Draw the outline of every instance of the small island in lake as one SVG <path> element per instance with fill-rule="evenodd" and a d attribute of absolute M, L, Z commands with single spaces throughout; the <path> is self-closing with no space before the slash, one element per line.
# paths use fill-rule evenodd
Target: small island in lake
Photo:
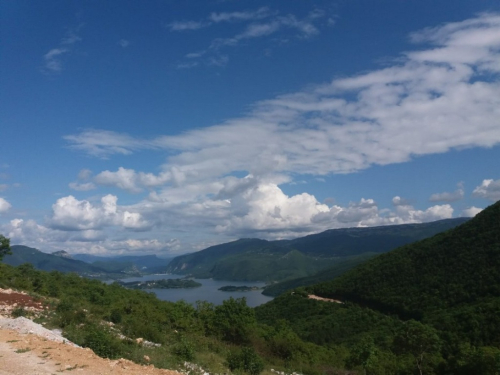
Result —
<path fill-rule="evenodd" d="M 229 292 L 254 291 L 262 289 L 262 288 L 254 286 L 250 287 L 251 286 L 224 286 L 222 287 L 217 290 Z"/>
<path fill-rule="evenodd" d="M 128 282 L 119 282 L 119 284 L 127 288 L 134 289 L 168 289 L 191 288 L 200 287 L 202 284 L 190 279 L 163 279 L 159 280 L 138 281 Z"/>

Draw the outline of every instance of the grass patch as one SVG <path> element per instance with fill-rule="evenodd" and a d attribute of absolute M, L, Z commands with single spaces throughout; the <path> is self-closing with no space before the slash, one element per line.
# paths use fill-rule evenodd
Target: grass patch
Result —
<path fill-rule="evenodd" d="M 25 353 L 31 351 L 31 348 L 27 347 L 26 348 L 22 348 L 15 351 L 17 353 Z"/>

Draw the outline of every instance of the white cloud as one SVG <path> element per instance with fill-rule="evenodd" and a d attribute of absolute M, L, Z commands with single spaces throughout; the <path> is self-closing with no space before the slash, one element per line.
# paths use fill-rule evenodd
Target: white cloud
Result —
<path fill-rule="evenodd" d="M 89 181 L 92 175 L 92 171 L 88 169 L 83 169 L 79 172 L 78 176 L 78 180 L 81 182 L 73 182 L 69 183 L 69 187 L 74 190 L 79 191 L 86 191 L 93 190 L 97 188 L 95 184 Z"/>
<path fill-rule="evenodd" d="M 440 61 L 438 63 L 412 59 L 410 53 L 404 62 L 395 62 L 393 66 L 350 78 L 334 80 L 332 83 L 258 103 L 252 112 L 245 117 L 230 120 L 220 125 L 196 129 L 179 135 L 162 136 L 149 140 L 143 140 L 123 134 L 94 130 L 66 137 L 73 147 L 97 156 L 108 156 L 115 153 L 128 154 L 140 149 L 166 149 L 172 154 L 164 169 L 177 168 L 179 172 L 192 177 L 215 177 L 235 171 L 247 171 L 254 174 L 270 172 L 308 174 L 320 176 L 331 173 L 347 173 L 364 169 L 371 166 L 405 162 L 416 156 L 447 152 L 452 149 L 494 146 L 500 142 L 500 86 L 495 75 L 486 76 L 474 69 L 474 65 Z M 490 34 L 492 29 L 500 31 L 500 15 L 483 15 L 477 19 L 477 29 L 457 30 L 456 39 L 466 39 L 469 32 Z M 478 44 L 492 59 L 500 57 L 500 44 L 484 46 L 480 37 Z M 479 58 L 476 64 L 482 64 L 483 58 Z"/>
<path fill-rule="evenodd" d="M 77 35 L 77 34 L 83 26 L 81 23 L 78 27 L 69 30 L 66 34 L 61 40 L 58 47 L 50 49 L 43 57 L 44 61 L 44 68 L 42 71 L 46 73 L 59 73 L 62 69 L 62 63 L 61 56 L 70 53 L 72 50 L 72 45 L 83 40 L 80 36 Z"/>
<path fill-rule="evenodd" d="M 79 172 L 78 177 L 78 179 L 84 181 L 90 179 L 90 178 L 92 175 L 92 171 L 88 169 L 83 169 Z"/>
<path fill-rule="evenodd" d="M 45 68 L 50 71 L 55 72 L 60 72 L 62 69 L 62 63 L 60 60 L 60 56 L 68 52 L 68 49 L 62 48 L 55 48 L 53 49 L 52 49 L 44 55 L 45 64 Z"/>
<path fill-rule="evenodd" d="M 114 255 L 124 254 L 173 253 L 178 252 L 181 248 L 181 241 L 177 239 L 173 238 L 165 240 L 160 240 L 153 238 L 143 239 L 139 238 L 135 239 L 111 239 L 109 235 L 102 231 L 98 230 L 64 231 L 55 229 L 38 224 L 33 220 L 14 219 L 8 223 L 0 226 L 0 233 L 4 233 L 7 237 L 11 239 L 11 244 L 20 244 L 36 248 L 43 251 L 50 252 L 63 249 L 71 253 L 84 253 Z"/>
<path fill-rule="evenodd" d="M 196 129 L 177 135 L 167 135 L 146 139 L 100 130 L 91 130 L 65 137 L 72 147 L 98 157 L 108 157 L 114 154 L 129 154 L 145 149 L 167 150 L 169 156 L 158 175 L 121 167 L 116 171 L 102 171 L 93 180 L 95 184 L 118 187 L 132 193 L 151 189 L 147 199 L 129 207 L 129 212 L 140 214 L 143 220 L 156 228 L 182 229 L 188 227 L 202 231 L 217 232 L 224 236 L 255 236 L 271 238 L 292 237 L 331 228 L 427 222 L 452 217 L 454 210 L 450 204 L 436 205 L 420 210 L 401 197 L 394 197 L 392 209 L 380 209 L 377 203 L 368 198 L 345 206 L 320 203 L 313 195 L 306 193 L 288 196 L 279 188 L 281 184 L 303 179 L 304 174 L 320 177 L 331 173 L 348 173 L 362 170 L 372 166 L 406 162 L 416 157 L 471 147 L 490 147 L 500 143 L 500 86 L 493 62 L 500 58 L 500 42 L 490 35 L 500 31 L 500 15 L 484 14 L 471 21 L 448 24 L 434 30 L 437 35 L 446 28 L 446 37 L 420 39 L 434 43 L 431 47 L 410 53 L 387 67 L 257 103 L 246 116 L 229 120 L 219 125 Z M 494 200 L 500 181 L 486 180 L 474 190 L 474 195 Z M 95 221 L 80 214 L 98 208 L 91 206 L 85 212 L 83 200 L 76 211 L 81 216 L 68 216 L 73 227 L 92 228 Z M 460 184 L 455 192 L 433 194 L 431 201 L 450 202 L 463 197 L 463 188 Z M 433 54 L 436 48 L 454 47 L 456 53 L 443 60 L 444 55 Z M 121 215 L 121 222 L 133 226 L 138 217 Z M 460 62 L 459 55 L 468 55 L 468 62 Z M 471 215 L 476 208 L 471 207 L 463 212 Z M 469 56 L 471 44 L 477 52 Z M 236 178 L 243 172 L 249 174 L 244 178 Z"/>
<path fill-rule="evenodd" d="M 0 197 L 0 214 L 3 213 L 7 212 L 12 206 L 10 203 L 3 198 Z"/>
<path fill-rule="evenodd" d="M 170 29 L 172 31 L 181 31 L 192 30 L 196 30 L 209 26 L 209 24 L 201 22 L 191 21 L 176 21 L 167 25 Z"/>
<path fill-rule="evenodd" d="M 169 172 L 163 172 L 157 175 L 141 172 L 138 173 L 134 170 L 120 167 L 115 173 L 107 170 L 100 173 L 94 177 L 94 181 L 99 185 L 116 187 L 127 191 L 131 193 L 139 193 L 145 188 L 151 188 L 163 185 L 168 182 L 174 183 L 174 184 L 178 183 L 181 176 L 176 175 L 175 169 Z"/>
<path fill-rule="evenodd" d="M 448 204 L 441 205 L 437 205 L 430 207 L 425 210 L 416 210 L 413 206 L 406 204 L 395 205 L 397 206 L 395 212 L 389 215 L 390 221 L 395 224 L 414 223 L 429 222 L 444 219 L 448 219 L 453 217 L 454 209 Z"/>
<path fill-rule="evenodd" d="M 111 226 L 116 226 L 127 229 L 136 230 L 144 230 L 150 228 L 150 224 L 142 218 L 141 214 L 136 212 L 132 212 L 125 208 L 117 205 L 117 197 L 109 194 L 101 198 L 101 204 L 97 206 L 86 200 L 79 201 L 72 195 L 58 199 L 52 207 L 53 211 L 52 217 L 47 220 L 48 226 L 54 229 L 72 231 L 99 230 Z"/>
<path fill-rule="evenodd" d="M 177 31 L 196 30 L 211 26 L 214 27 L 223 22 L 230 22 L 234 23 L 239 22 L 245 25 L 243 30 L 238 33 L 231 36 L 222 36 L 215 39 L 211 42 L 207 49 L 201 52 L 188 53 L 185 58 L 191 59 L 200 57 L 206 55 L 206 64 L 214 66 L 225 66 L 228 60 L 227 56 L 220 57 L 220 50 L 238 45 L 242 40 L 246 40 L 265 37 L 279 32 L 284 33 L 288 32 L 288 37 L 294 36 L 300 39 L 306 39 L 320 32 L 315 23 L 325 16 L 325 12 L 319 9 L 315 9 L 302 19 L 298 19 L 294 14 L 279 15 L 279 12 L 274 12 L 265 6 L 254 11 L 220 12 L 222 13 L 213 12 L 209 15 L 207 21 L 176 21 L 167 25 L 171 31 Z M 200 65 L 192 62 L 188 63 L 181 62 L 177 64 L 177 68 L 192 68 Z M 269 53 L 269 47 L 266 52 Z"/>
<path fill-rule="evenodd" d="M 130 45 L 130 41 L 124 39 L 120 39 L 118 43 L 121 47 L 125 48 L 129 46 Z"/>
<path fill-rule="evenodd" d="M 224 55 L 220 55 L 216 56 L 213 56 L 208 59 L 208 65 L 217 66 L 223 67 L 223 66 L 227 65 L 227 64 L 229 60 L 228 56 Z"/>
<path fill-rule="evenodd" d="M 176 65 L 177 69 L 190 69 L 195 67 L 199 65 L 199 63 L 197 62 L 188 62 L 186 63 L 180 63 Z"/>
<path fill-rule="evenodd" d="M 468 208 L 463 210 L 461 216 L 464 217 L 473 217 L 477 215 L 478 213 L 482 211 L 482 209 L 474 206 Z"/>
<path fill-rule="evenodd" d="M 454 202 L 460 200 L 464 198 L 464 190 L 461 184 L 459 184 L 459 188 L 456 191 L 452 192 L 448 192 L 438 193 L 432 194 L 430 198 L 429 197 L 429 201 L 434 202 L 442 201 L 447 202 Z"/>
<path fill-rule="evenodd" d="M 94 183 L 90 182 L 85 183 L 71 182 L 68 186 L 72 189 L 78 191 L 88 191 L 96 189 L 96 187 Z"/>
<path fill-rule="evenodd" d="M 209 17 L 210 20 L 216 23 L 223 22 L 230 22 L 248 20 L 253 20 L 265 18 L 270 16 L 270 11 L 268 7 L 263 7 L 255 11 L 231 12 L 211 13 Z"/>
<path fill-rule="evenodd" d="M 449 218 L 453 216 L 453 208 L 449 205 L 436 205 L 423 210 L 418 210 L 399 197 L 394 198 L 398 203 L 394 210 L 381 210 L 373 199 L 363 199 L 347 206 L 335 205 L 330 206 L 317 200 L 313 195 L 306 193 L 288 196 L 277 186 L 289 180 L 284 176 L 271 176 L 264 178 L 250 175 L 244 178 L 227 177 L 208 186 L 201 184 L 190 184 L 179 187 L 165 187 L 160 193 L 152 192 L 148 198 L 132 207 L 146 219 L 159 227 L 181 230 L 187 227 L 231 237 L 290 238 L 313 233 L 332 228 L 355 227 L 425 222 Z"/>
<path fill-rule="evenodd" d="M 141 188 L 137 187 L 136 182 L 137 177 L 135 171 L 127 169 L 120 167 L 117 172 L 104 171 L 97 175 L 94 180 L 97 184 L 107 186 L 115 186 L 122 189 L 126 190 L 132 193 L 137 193 L 143 190 Z"/>
<path fill-rule="evenodd" d="M 500 200 L 500 179 L 498 180 L 489 179 L 485 179 L 480 186 L 476 187 L 473 192 L 473 196 L 490 200 L 494 202 Z"/>
<path fill-rule="evenodd" d="M 187 55 L 184 57 L 191 59 L 198 58 L 202 56 L 207 52 L 205 51 L 200 51 L 198 52 L 185 54 Z"/>
<path fill-rule="evenodd" d="M 70 143 L 70 148 L 88 153 L 90 155 L 105 159 L 111 155 L 116 154 L 128 155 L 129 154 L 136 150 L 155 147 L 150 141 L 144 140 L 139 140 L 136 138 L 110 131 L 102 130 L 88 130 L 76 135 L 68 135 L 63 138 Z"/>
<path fill-rule="evenodd" d="M 318 33 L 319 31 L 310 20 L 299 20 L 293 15 L 288 15 L 286 16 L 276 17 L 265 22 L 249 24 L 244 31 L 230 38 L 218 38 L 213 41 L 210 47 L 211 49 L 218 50 L 226 46 L 236 46 L 240 41 L 248 39 L 265 37 L 275 33 L 285 28 L 289 29 L 293 29 L 299 32 L 298 36 L 306 38 Z"/>

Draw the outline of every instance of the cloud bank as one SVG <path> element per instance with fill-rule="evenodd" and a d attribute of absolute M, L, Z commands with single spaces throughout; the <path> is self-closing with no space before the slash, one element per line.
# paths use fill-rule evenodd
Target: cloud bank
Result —
<path fill-rule="evenodd" d="M 126 207 L 118 205 L 116 195 L 106 195 L 98 202 L 79 200 L 72 196 L 60 198 L 54 205 L 51 215 L 43 226 L 26 222 L 11 223 L 11 232 L 20 238 L 25 232 L 45 231 L 58 236 L 80 236 L 78 241 L 93 241 L 98 246 L 112 248 L 111 242 L 101 239 L 104 232 L 114 229 L 120 233 L 167 228 L 180 231 L 188 227 L 201 232 L 221 234 L 223 238 L 249 237 L 276 238 L 294 237 L 333 228 L 425 222 L 452 217 L 455 211 L 449 203 L 462 199 L 465 193 L 461 186 L 454 192 L 436 193 L 430 197 L 430 202 L 444 202 L 419 210 L 399 196 L 394 196 L 392 209 L 382 209 L 370 196 L 346 205 L 320 203 L 313 194 L 305 193 L 288 196 L 280 186 L 308 175 L 317 177 L 362 171 L 373 166 L 408 162 L 416 157 L 475 147 L 491 147 L 500 144 L 500 15 L 484 13 L 472 19 L 423 30 L 411 35 L 411 40 L 417 44 L 414 51 L 406 52 L 389 66 L 351 77 L 335 79 L 328 83 L 256 103 L 248 114 L 214 126 L 196 128 L 181 134 L 144 138 L 98 129 L 91 129 L 65 137 L 69 148 L 100 158 L 110 158 L 114 155 L 131 155 L 142 150 L 155 150 L 169 155 L 158 174 L 125 167 L 82 175 L 72 188 L 80 191 L 96 187 L 114 187 L 133 194 L 142 193 L 140 200 Z M 500 199 L 500 180 L 485 180 L 473 192 L 473 196 L 494 201 Z M 243 14 L 212 14 L 210 22 L 236 22 L 244 18 Z M 171 239 L 157 242 L 164 248 L 172 241 L 172 248 L 187 250 L 196 246 Z M 253 25 L 248 35 L 264 35 L 273 29 Z M 480 209 L 471 207 L 461 211 L 461 216 L 474 216 Z M 261 16 L 269 27 L 275 18 L 262 11 Z M 124 246 L 124 239 L 116 240 Z"/>

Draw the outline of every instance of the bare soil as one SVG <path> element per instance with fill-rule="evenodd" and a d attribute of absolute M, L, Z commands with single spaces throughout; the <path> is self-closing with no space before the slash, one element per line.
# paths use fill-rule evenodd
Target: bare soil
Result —
<path fill-rule="evenodd" d="M 0 328 L 0 375 L 53 375 L 72 371 L 76 374 L 87 375 L 133 375 L 137 374 L 144 375 L 180 375 L 178 372 L 156 368 L 152 366 L 142 366 L 125 359 L 113 360 L 100 358 L 92 350 L 74 346 L 70 343 L 56 342 L 32 333 L 24 334 L 15 330 Z M 25 293 L 0 289 L 0 318 L 10 318 L 10 313 L 19 306 L 36 313 L 46 309 L 41 301 L 36 301 Z"/>
<path fill-rule="evenodd" d="M 333 299 L 325 298 L 318 296 L 310 294 L 308 297 L 309 299 L 313 299 L 328 302 L 337 303 L 342 304 L 343 302 L 339 300 Z"/>

